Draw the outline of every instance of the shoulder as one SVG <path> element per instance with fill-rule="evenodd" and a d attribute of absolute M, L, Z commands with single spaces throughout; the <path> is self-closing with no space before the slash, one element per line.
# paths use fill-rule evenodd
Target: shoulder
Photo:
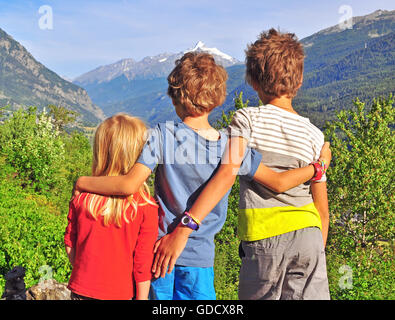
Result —
<path fill-rule="evenodd" d="M 148 131 L 149 135 L 149 139 L 155 139 L 159 141 L 164 141 L 167 139 L 173 139 L 176 135 L 178 130 L 185 130 L 185 125 L 181 124 L 183 123 L 179 121 L 167 121 L 164 123 L 159 123 L 154 127 L 149 129 Z"/>
<path fill-rule="evenodd" d="M 248 119 L 254 114 L 258 111 L 259 113 L 259 108 L 257 107 L 245 107 L 247 108 L 242 108 L 237 110 L 234 115 L 234 117 L 244 117 Z"/>
<path fill-rule="evenodd" d="M 308 131 L 308 132 L 314 141 L 319 144 L 323 144 L 324 142 L 324 135 L 322 131 L 317 127 L 313 124 L 312 124 L 308 118 L 305 118 L 308 120 L 304 123 L 305 125 L 305 126 Z"/>
<path fill-rule="evenodd" d="M 79 195 L 72 198 L 69 203 L 70 207 L 70 208 L 74 208 L 76 209 L 80 207 L 82 207 L 81 206 L 87 198 L 89 194 L 90 193 L 83 192 L 79 194 Z"/>
<path fill-rule="evenodd" d="M 255 107 L 248 107 L 246 108 L 242 108 L 237 110 L 233 115 L 230 127 L 242 127 L 246 128 L 247 127 L 251 127 L 252 125 L 251 115 L 254 114 L 255 109 L 259 109 Z"/>

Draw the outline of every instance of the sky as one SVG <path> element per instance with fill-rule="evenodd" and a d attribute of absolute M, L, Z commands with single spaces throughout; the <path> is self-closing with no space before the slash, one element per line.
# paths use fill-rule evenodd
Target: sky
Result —
<path fill-rule="evenodd" d="M 356 16 L 366 15 L 378 9 L 395 10 L 394 0 L 337 0 L 325 1 L 307 0 L 303 1 L 293 0 L 135 0 L 0 0 L 0 27 L 20 43 L 40 62 L 60 75 L 72 79 L 99 66 L 109 64 L 125 58 L 132 58 L 136 60 L 166 52 L 177 53 L 192 47 L 200 40 L 210 47 L 214 47 L 244 62 L 244 51 L 248 43 L 254 42 L 259 33 L 272 27 L 295 33 L 301 39 L 330 26 L 336 25 L 347 13 Z M 342 6 L 347 6 L 347 12 L 341 10 Z"/>

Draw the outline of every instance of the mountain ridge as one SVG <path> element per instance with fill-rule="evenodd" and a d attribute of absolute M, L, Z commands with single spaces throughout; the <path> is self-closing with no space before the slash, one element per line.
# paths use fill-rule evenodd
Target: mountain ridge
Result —
<path fill-rule="evenodd" d="M 131 58 L 122 59 L 114 63 L 98 67 L 79 76 L 74 79 L 73 83 L 83 86 L 108 82 L 123 75 L 129 80 L 143 80 L 166 77 L 174 67 L 174 64 L 176 60 L 181 58 L 186 52 L 207 52 L 213 55 L 216 62 L 226 67 L 241 63 L 241 62 L 216 48 L 207 48 L 203 42 L 199 40 L 195 46 L 183 51 L 176 53 L 163 53 L 153 56 L 147 56 L 139 61 L 137 61 Z"/>
<path fill-rule="evenodd" d="M 96 123 L 104 118 L 104 113 L 99 107 L 93 104 L 85 89 L 65 80 L 39 62 L 17 41 L 7 34 L 4 30 L 0 29 L 0 105 L 3 106 L 9 105 L 13 108 L 34 105 L 41 109 L 50 104 L 67 107 L 81 114 L 83 120 L 93 123 Z"/>
<path fill-rule="evenodd" d="M 373 44 L 387 46 L 391 46 L 392 34 L 395 30 L 395 10 L 391 11 L 378 10 L 370 14 L 353 18 L 353 28 L 343 30 L 337 25 L 321 30 L 300 40 L 304 47 L 306 57 L 305 62 L 304 83 L 300 91 L 294 100 L 296 110 L 305 116 L 311 117 L 316 125 L 322 128 L 325 121 L 332 118 L 337 107 L 352 105 L 352 99 L 358 96 L 371 100 L 375 95 L 390 93 L 393 88 L 394 58 L 390 51 L 384 54 L 379 46 L 376 51 L 370 46 Z M 88 92 L 94 102 L 101 106 L 106 114 L 110 115 L 117 112 L 129 112 L 142 118 L 152 125 L 158 122 L 178 119 L 170 100 L 166 95 L 167 85 L 166 77 L 168 73 L 162 73 L 160 77 L 149 79 L 138 78 L 130 79 L 124 76 L 119 76 L 108 82 L 94 83 L 86 85 L 81 84 Z M 233 108 L 235 95 L 242 91 L 244 99 L 248 99 L 251 105 L 256 105 L 259 100 L 255 92 L 244 80 L 245 70 L 244 64 L 236 64 L 226 67 L 229 76 L 227 84 L 227 97 L 225 102 L 222 106 L 215 108 L 209 118 L 213 122 L 221 116 L 222 111 L 226 112 Z M 199 50 L 204 44 L 198 42 L 191 50 Z M 354 82 L 349 77 L 356 77 Z M 174 67 L 173 63 L 168 72 Z M 386 69 L 380 71 L 381 66 Z M 161 59 L 167 58 L 163 55 Z"/>

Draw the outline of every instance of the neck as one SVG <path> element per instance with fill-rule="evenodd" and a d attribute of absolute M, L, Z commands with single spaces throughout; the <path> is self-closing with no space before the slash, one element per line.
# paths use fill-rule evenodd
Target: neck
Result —
<path fill-rule="evenodd" d="M 266 97 L 262 95 L 259 96 L 264 105 L 269 104 L 270 104 L 285 110 L 289 112 L 297 114 L 297 113 L 293 108 L 292 103 L 292 99 L 284 95 L 279 97 Z"/>
<path fill-rule="evenodd" d="M 196 129 L 207 129 L 212 128 L 208 120 L 208 118 L 209 114 L 207 113 L 205 114 L 197 117 L 187 116 L 182 119 L 182 121 L 190 127 Z"/>

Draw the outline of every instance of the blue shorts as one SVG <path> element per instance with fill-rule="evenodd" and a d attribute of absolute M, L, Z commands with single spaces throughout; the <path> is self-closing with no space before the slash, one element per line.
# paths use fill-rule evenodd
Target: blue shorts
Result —
<path fill-rule="evenodd" d="M 170 274 L 166 274 L 164 278 L 153 279 L 151 284 L 150 293 L 150 300 L 216 300 L 216 296 L 214 286 L 214 271 L 213 267 L 206 268 L 200 267 L 189 267 L 176 265 Z"/>

